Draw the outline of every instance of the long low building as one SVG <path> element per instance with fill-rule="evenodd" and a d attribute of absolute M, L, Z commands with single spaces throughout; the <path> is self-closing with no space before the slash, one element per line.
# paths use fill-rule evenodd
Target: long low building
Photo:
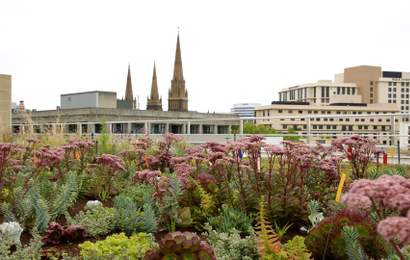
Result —
<path fill-rule="evenodd" d="M 238 128 L 240 124 L 239 117 L 233 114 L 188 112 L 172 111 L 136 110 L 102 108 L 80 108 L 76 109 L 63 109 L 43 111 L 35 111 L 19 113 L 13 113 L 12 118 L 13 133 L 20 133 L 30 131 L 34 133 L 75 133 L 82 134 L 101 133 L 105 123 L 108 127 L 108 132 L 116 134 L 160 134 L 168 132 L 179 134 L 226 134 L 231 133 L 232 128 Z"/>
<path fill-rule="evenodd" d="M 323 134 L 334 136 L 352 134 L 361 134 L 369 136 L 379 140 L 381 144 L 391 144 L 392 140 L 388 137 L 382 138 L 393 134 L 398 134 L 401 120 L 398 118 L 393 118 L 395 113 L 400 113 L 400 108 L 394 104 L 360 104 L 356 103 L 348 104 L 333 104 L 325 106 L 321 105 L 312 105 L 308 102 L 295 102 L 277 101 L 269 105 L 256 107 L 256 123 L 268 125 L 282 133 L 287 133 L 289 129 L 293 129 L 302 134 L 314 135 L 318 135 L 322 134 L 322 138 L 316 138 L 319 140 L 326 139 Z"/>

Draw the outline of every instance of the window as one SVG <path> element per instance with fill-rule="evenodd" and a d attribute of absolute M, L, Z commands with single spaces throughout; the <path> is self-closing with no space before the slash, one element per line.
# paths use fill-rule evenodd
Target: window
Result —
<path fill-rule="evenodd" d="M 343 87 L 342 88 L 342 94 L 345 95 L 345 89 L 347 88 Z"/>
<path fill-rule="evenodd" d="M 392 86 L 392 82 L 388 82 L 388 85 L 391 86 Z"/>
<path fill-rule="evenodd" d="M 298 113 L 301 114 L 304 112 L 301 110 L 299 110 Z"/>
<path fill-rule="evenodd" d="M 313 125 L 313 129 L 317 129 L 317 125 Z"/>
<path fill-rule="evenodd" d="M 391 98 L 391 94 L 388 94 L 388 98 Z"/>
<path fill-rule="evenodd" d="M 354 120 L 357 122 L 359 122 L 359 119 L 357 118 Z"/>
<path fill-rule="evenodd" d="M 278 110 L 278 113 L 282 113 L 282 110 Z"/>
<path fill-rule="evenodd" d="M 392 90 L 392 88 L 388 88 L 388 91 L 391 92 Z"/>
<path fill-rule="evenodd" d="M 405 86 L 405 83 L 403 82 L 401 82 L 401 86 Z"/>
<path fill-rule="evenodd" d="M 319 125 L 319 129 L 323 129 L 323 125 Z"/>
<path fill-rule="evenodd" d="M 410 86 L 410 82 L 406 82 L 406 86 Z"/>
<path fill-rule="evenodd" d="M 283 125 L 283 129 L 287 129 L 287 125 Z"/>
<path fill-rule="evenodd" d="M 350 88 L 347 88 L 347 94 L 350 95 Z"/>
<path fill-rule="evenodd" d="M 393 86 L 397 86 L 397 82 L 393 82 Z"/>
<path fill-rule="evenodd" d="M 293 111 L 292 110 L 288 110 L 288 113 L 293 113 Z"/>
<path fill-rule="evenodd" d="M 373 81 L 370 81 L 370 85 L 373 85 Z"/>
<path fill-rule="evenodd" d="M 340 87 L 337 87 L 337 94 L 340 95 Z"/>
<path fill-rule="evenodd" d="M 353 88 L 352 89 L 352 95 L 355 95 L 355 90 L 357 89 Z"/>
<path fill-rule="evenodd" d="M 397 92 L 397 89 L 395 88 L 393 88 L 393 92 Z"/>

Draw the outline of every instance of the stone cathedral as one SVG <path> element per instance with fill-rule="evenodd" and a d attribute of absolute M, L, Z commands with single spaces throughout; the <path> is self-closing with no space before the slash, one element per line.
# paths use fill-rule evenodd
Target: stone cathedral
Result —
<path fill-rule="evenodd" d="M 179 35 L 178 33 L 175 55 L 174 68 L 173 77 L 171 81 L 171 86 L 168 93 L 168 111 L 188 111 L 188 93 L 185 87 L 185 81 L 183 76 L 183 72 L 181 52 Z M 156 68 L 154 63 L 151 87 L 151 91 L 150 96 L 147 97 L 147 110 L 162 110 L 162 99 L 159 94 L 157 81 Z M 135 100 L 133 96 L 132 86 L 130 73 L 130 69 L 128 67 L 128 72 L 127 79 L 125 101 L 129 105 L 126 107 L 131 107 L 135 108 Z"/>

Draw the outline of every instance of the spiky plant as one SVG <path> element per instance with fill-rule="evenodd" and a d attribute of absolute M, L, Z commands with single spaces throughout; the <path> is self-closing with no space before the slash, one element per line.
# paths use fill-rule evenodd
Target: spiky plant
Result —
<path fill-rule="evenodd" d="M 364 260 L 369 259 L 369 258 L 364 251 L 358 239 L 359 238 L 359 234 L 356 228 L 352 226 L 344 226 L 342 230 L 342 235 L 345 243 L 347 256 L 348 256 L 349 260 Z"/>
<path fill-rule="evenodd" d="M 281 243 L 277 234 L 273 231 L 271 223 L 267 219 L 267 212 L 265 206 L 265 201 L 263 196 L 262 196 L 259 203 L 259 211 L 257 217 L 256 231 L 256 235 L 257 248 L 259 256 L 263 259 L 268 255 L 273 254 L 279 253 L 281 249 Z"/>
<path fill-rule="evenodd" d="M 52 203 L 50 216 L 52 220 L 54 220 L 60 215 L 66 212 L 68 208 L 74 204 L 77 199 L 78 195 L 79 192 L 78 187 L 77 175 L 74 173 L 70 173 L 68 176 L 66 183 L 60 188 L 61 192 L 58 193 L 55 200 Z"/>

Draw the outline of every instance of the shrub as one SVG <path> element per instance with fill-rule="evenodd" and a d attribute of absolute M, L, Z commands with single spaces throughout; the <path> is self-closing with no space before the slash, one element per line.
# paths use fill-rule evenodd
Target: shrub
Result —
<path fill-rule="evenodd" d="M 332 216 L 327 217 L 311 230 L 305 240 L 306 246 L 312 253 L 314 257 L 330 259 L 347 259 L 345 242 L 343 237 L 342 228 L 345 226 L 351 226 L 355 228 L 359 235 L 359 240 L 365 251 L 370 257 L 377 258 L 386 256 L 383 244 L 383 239 L 377 234 L 375 226 L 367 214 L 351 209 L 344 209 Z"/>
<path fill-rule="evenodd" d="M 237 209 L 232 208 L 225 206 L 223 206 L 221 211 L 219 215 L 209 219 L 209 224 L 218 232 L 225 233 L 229 232 L 234 229 L 238 230 L 240 232 L 245 234 L 249 234 L 249 229 L 252 225 L 253 219 L 245 213 Z"/>
<path fill-rule="evenodd" d="M 142 259 L 147 251 L 151 249 L 155 246 L 152 235 L 144 233 L 137 233 L 131 236 L 132 237 L 128 237 L 123 233 L 115 234 L 108 237 L 104 240 L 94 243 L 87 241 L 79 245 L 81 251 L 80 252 L 81 257 L 86 260 L 89 259 Z"/>
<path fill-rule="evenodd" d="M 232 229 L 226 232 L 219 232 L 215 230 L 207 223 L 205 227 L 206 232 L 201 235 L 205 236 L 213 248 L 217 259 L 224 260 L 238 259 L 239 260 L 247 260 L 258 259 L 255 236 L 253 229 L 248 225 L 250 235 L 245 237 L 241 237 L 239 231 L 235 229 Z"/>
<path fill-rule="evenodd" d="M 106 235 L 114 231 L 116 223 L 116 218 L 115 209 L 103 207 L 100 206 L 86 211 L 80 211 L 74 218 L 70 220 L 70 224 L 76 224 L 84 226 L 89 234 L 92 236 Z"/>
<path fill-rule="evenodd" d="M 33 238 L 30 243 L 24 246 L 17 244 L 15 250 L 11 250 L 13 244 L 14 244 L 11 238 L 7 236 L 3 236 L 0 240 L 0 259 L 4 260 L 8 260 L 35 259 L 41 259 L 41 249 L 42 245 L 40 236 L 36 234 L 33 234 Z"/>

